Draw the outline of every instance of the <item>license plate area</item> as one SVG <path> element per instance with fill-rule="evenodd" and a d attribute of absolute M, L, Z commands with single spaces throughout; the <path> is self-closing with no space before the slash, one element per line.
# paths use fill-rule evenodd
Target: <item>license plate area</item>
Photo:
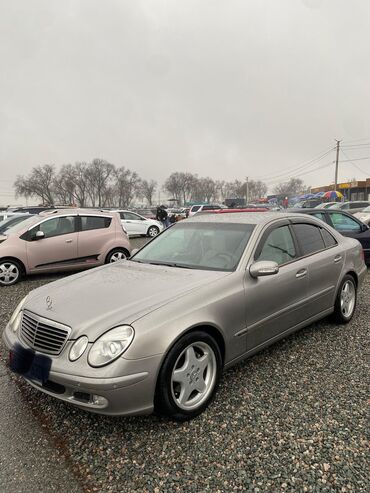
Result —
<path fill-rule="evenodd" d="M 45 384 L 48 380 L 52 362 L 51 358 L 43 354 L 37 353 L 32 348 L 26 348 L 18 344 L 9 352 L 9 367 L 11 371 L 33 381 Z"/>

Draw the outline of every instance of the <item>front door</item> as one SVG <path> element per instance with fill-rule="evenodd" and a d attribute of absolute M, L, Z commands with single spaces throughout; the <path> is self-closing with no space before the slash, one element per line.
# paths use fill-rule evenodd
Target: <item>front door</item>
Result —
<path fill-rule="evenodd" d="M 76 220 L 76 216 L 59 216 L 57 217 L 49 218 L 38 224 L 28 231 L 26 244 L 28 264 L 30 271 L 38 271 L 57 268 L 63 268 L 75 262 L 77 255 L 77 243 Z M 44 238 L 36 239 L 36 232 L 41 230 L 44 234 Z"/>
<path fill-rule="evenodd" d="M 134 213 L 130 212 L 124 212 L 124 224 L 129 235 L 143 235 L 147 233 L 146 223 L 145 219 L 138 215 Z"/>
<path fill-rule="evenodd" d="M 246 284 L 247 351 L 248 351 L 276 338 L 282 333 L 304 321 L 309 317 L 306 304 L 306 300 L 308 284 L 308 260 L 299 258 L 289 224 L 282 224 L 274 227 L 265 232 L 255 253 L 254 260 L 266 260 L 275 261 L 279 266 L 279 272 L 274 275 L 253 279 L 251 284 L 251 277 Z"/>

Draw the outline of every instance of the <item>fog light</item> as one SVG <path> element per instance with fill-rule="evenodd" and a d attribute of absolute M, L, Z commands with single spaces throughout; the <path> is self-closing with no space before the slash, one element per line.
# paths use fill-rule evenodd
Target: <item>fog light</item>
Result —
<path fill-rule="evenodd" d="M 91 396 L 92 404 L 101 407 L 106 407 L 108 403 L 108 400 L 102 396 L 96 395 L 94 394 Z"/>

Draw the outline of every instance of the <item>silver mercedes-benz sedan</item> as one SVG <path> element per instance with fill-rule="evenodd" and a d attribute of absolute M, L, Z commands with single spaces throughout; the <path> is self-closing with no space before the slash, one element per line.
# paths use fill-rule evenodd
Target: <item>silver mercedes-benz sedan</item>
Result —
<path fill-rule="evenodd" d="M 32 291 L 17 307 L 3 334 L 3 338 L 10 351 L 10 367 L 41 391 L 90 411 L 113 415 L 147 414 L 153 411 L 180 420 L 193 418 L 205 409 L 215 394 L 222 370 L 232 365 L 293 332 L 327 315 L 332 315 L 336 323 L 347 323 L 355 312 L 357 292 L 366 274 L 362 248 L 358 241 L 344 237 L 321 221 L 301 214 L 265 213 L 235 213 L 219 215 L 197 215 L 166 230 L 126 261 L 118 262 L 62 279 Z"/>

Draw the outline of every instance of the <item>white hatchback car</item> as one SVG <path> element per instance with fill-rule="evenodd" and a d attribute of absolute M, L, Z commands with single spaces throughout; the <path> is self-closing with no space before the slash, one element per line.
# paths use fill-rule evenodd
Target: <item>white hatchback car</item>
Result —
<path fill-rule="evenodd" d="M 149 219 L 134 212 L 126 210 L 116 210 L 119 214 L 121 219 L 121 223 L 129 236 L 140 235 L 144 236 L 153 237 L 157 236 L 164 228 L 162 223 L 153 219 Z"/>

